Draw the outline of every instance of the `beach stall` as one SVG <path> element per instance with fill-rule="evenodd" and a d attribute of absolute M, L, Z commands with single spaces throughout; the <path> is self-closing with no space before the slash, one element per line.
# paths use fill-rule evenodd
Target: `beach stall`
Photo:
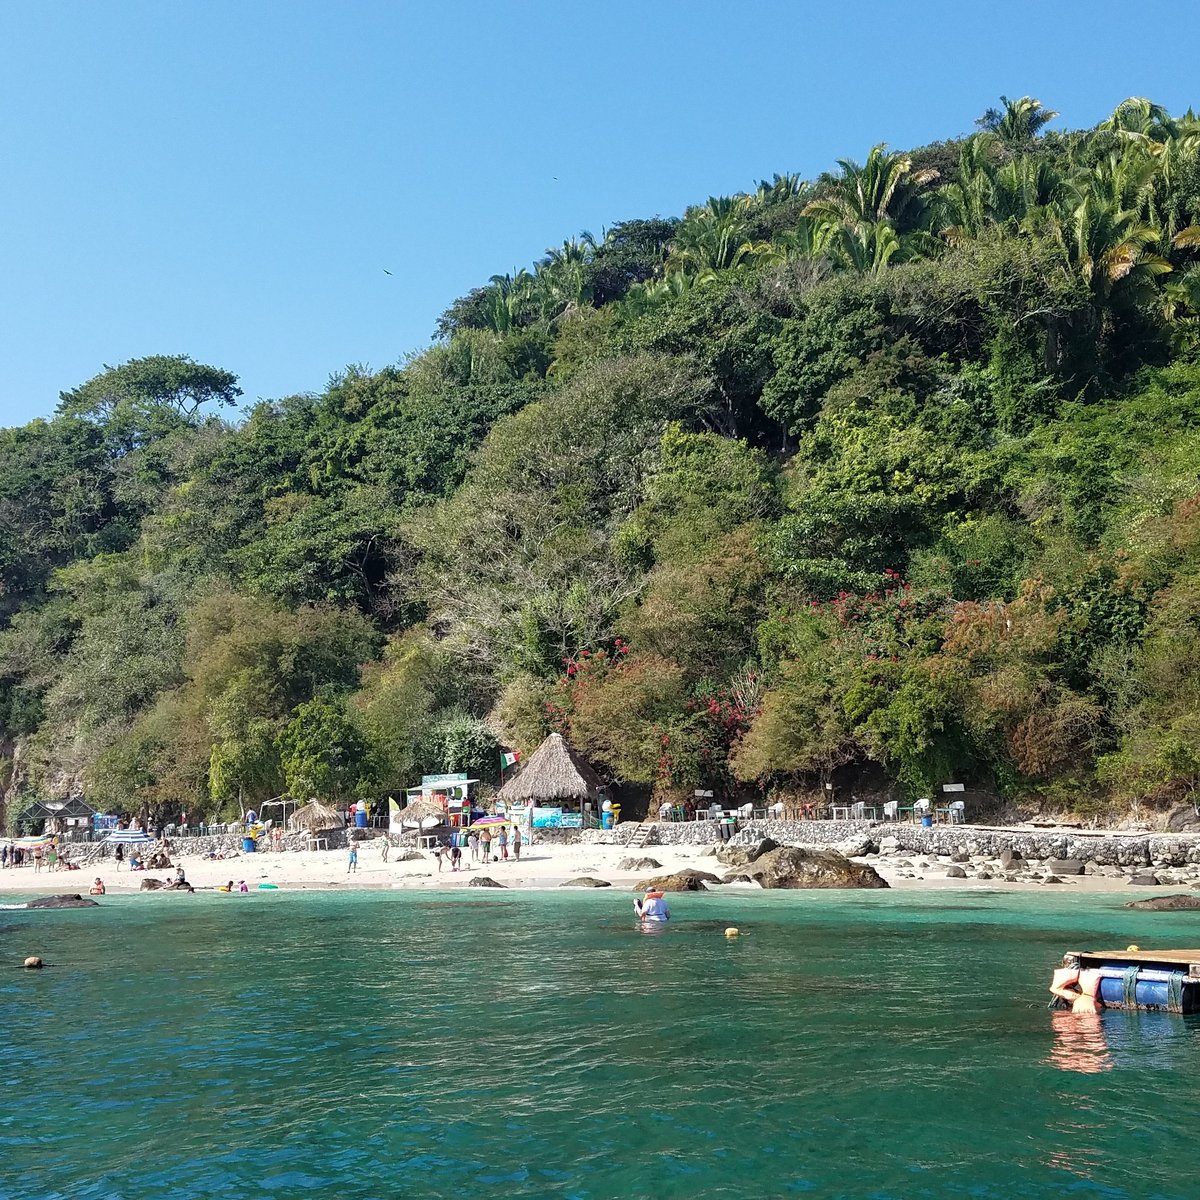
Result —
<path fill-rule="evenodd" d="M 554 732 L 540 745 L 520 771 L 501 787 L 496 796 L 498 810 L 502 804 L 506 814 L 531 829 L 594 827 L 598 825 L 604 786 L 599 777 L 578 752 L 568 745 L 560 734 Z"/>
<path fill-rule="evenodd" d="M 470 824 L 474 810 L 474 789 L 480 781 L 470 777 L 465 773 L 423 775 L 420 785 L 404 791 L 409 808 L 419 800 L 437 805 L 449 825 L 453 828 L 461 827 Z"/>

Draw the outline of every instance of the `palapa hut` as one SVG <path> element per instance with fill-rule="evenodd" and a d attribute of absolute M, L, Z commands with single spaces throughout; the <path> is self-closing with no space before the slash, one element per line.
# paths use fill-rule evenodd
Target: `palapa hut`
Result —
<path fill-rule="evenodd" d="M 509 805 L 527 805 L 539 807 L 563 807 L 582 812 L 588 803 L 596 810 L 603 785 L 599 777 L 578 752 L 568 745 L 559 733 L 551 733 L 537 749 L 519 772 L 499 789 L 495 799 Z"/>
<path fill-rule="evenodd" d="M 447 809 L 441 804 L 425 797 L 419 797 L 395 813 L 391 823 L 392 828 L 398 830 L 403 828 L 414 829 L 427 828 L 434 824 L 441 824 L 447 822 Z"/>
<path fill-rule="evenodd" d="M 287 821 L 287 829 L 292 832 L 304 831 L 310 833 L 317 833 L 331 829 L 342 828 L 345 824 L 344 818 L 336 810 L 314 799 L 292 814 Z"/>

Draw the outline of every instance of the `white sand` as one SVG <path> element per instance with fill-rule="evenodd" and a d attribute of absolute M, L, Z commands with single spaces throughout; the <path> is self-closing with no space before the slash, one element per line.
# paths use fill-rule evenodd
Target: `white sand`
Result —
<path fill-rule="evenodd" d="M 648 847 L 641 850 L 612 845 L 538 845 L 523 847 L 521 860 L 474 865 L 465 850 L 463 868 L 453 873 L 447 860 L 440 873 L 434 856 L 403 862 L 393 861 L 402 852 L 392 848 L 389 863 L 382 862 L 382 838 L 364 844 L 356 873 L 347 873 L 347 850 L 262 852 L 212 862 L 186 852 L 186 843 L 175 843 L 173 862 L 182 862 L 188 879 L 198 889 L 213 889 L 232 880 L 235 887 L 243 879 L 251 889 L 269 881 L 282 889 L 446 889 L 467 887 L 476 876 L 486 875 L 510 888 L 538 889 L 556 887 L 577 876 L 591 876 L 609 881 L 614 887 L 632 889 L 638 880 L 691 867 L 721 875 L 726 871 L 704 847 Z M 900 879 L 886 857 L 867 859 L 895 889 L 1122 892 L 1132 899 L 1164 893 L 1154 888 L 1130 888 L 1127 879 L 1095 875 L 1075 877 L 1060 885 L 944 878 L 945 864 L 932 864 L 923 878 Z M 144 877 L 173 880 L 174 870 L 132 872 L 108 859 L 100 866 L 74 871 L 34 871 L 31 866 L 0 869 L 0 892 L 86 893 L 97 874 L 103 879 L 109 893 L 138 891 Z M 618 861 L 627 858 L 655 858 L 663 867 L 638 871 L 618 870 Z M 1185 884 L 1166 890 L 1187 890 Z"/>

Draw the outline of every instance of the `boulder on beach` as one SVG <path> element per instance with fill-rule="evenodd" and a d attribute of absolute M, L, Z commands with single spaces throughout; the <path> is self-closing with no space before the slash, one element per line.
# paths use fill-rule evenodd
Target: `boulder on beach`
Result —
<path fill-rule="evenodd" d="M 854 862 L 833 850 L 810 850 L 784 846 L 763 853 L 752 863 L 729 872 L 724 879 L 727 883 L 739 881 L 755 882 L 768 889 L 844 888 L 888 888 L 888 884 L 871 865 Z"/>
<path fill-rule="evenodd" d="M 495 888 L 504 888 L 507 886 L 489 877 L 483 876 L 478 876 L 471 879 L 468 885 L 470 887 Z"/>
<path fill-rule="evenodd" d="M 725 845 L 717 848 L 715 854 L 718 861 L 724 865 L 732 867 L 739 867 L 751 864 L 764 854 L 777 849 L 779 844 L 770 838 L 764 838 L 754 843 L 743 845 Z"/>
<path fill-rule="evenodd" d="M 1083 875 L 1085 863 L 1077 859 L 1069 859 L 1051 858 L 1046 863 L 1047 869 L 1057 875 Z"/>
<path fill-rule="evenodd" d="M 26 902 L 25 909 L 49 909 L 95 907 L 99 905 L 94 899 L 82 897 L 78 894 L 63 894 L 54 896 L 40 897 Z"/>
<path fill-rule="evenodd" d="M 580 876 L 563 882 L 558 886 L 565 887 L 574 887 L 601 888 L 611 886 L 610 882 L 591 876 Z"/>
<path fill-rule="evenodd" d="M 389 863 L 423 860 L 427 857 L 418 850 L 400 850 L 389 854 Z"/>
<path fill-rule="evenodd" d="M 624 871 L 634 871 L 660 869 L 663 865 L 659 861 L 651 857 L 627 857 L 618 862 L 617 869 Z"/>
<path fill-rule="evenodd" d="M 1125 903 L 1124 908 L 1143 911 L 1175 911 L 1200 909 L 1200 896 L 1192 896 L 1185 894 L 1173 894 L 1168 896 L 1156 897 Z"/>
<path fill-rule="evenodd" d="M 1160 880 L 1153 874 L 1141 874 L 1130 877 L 1129 884 L 1133 886 L 1160 886 Z"/>
<path fill-rule="evenodd" d="M 951 865 L 946 868 L 945 874 L 945 878 L 964 879 L 967 877 L 966 872 L 961 866 L 955 865 Z"/>
<path fill-rule="evenodd" d="M 639 882 L 633 888 L 638 892 L 655 890 L 667 892 L 702 891 L 706 883 L 722 883 L 720 877 L 714 874 L 692 868 L 687 868 L 674 873 Z"/>

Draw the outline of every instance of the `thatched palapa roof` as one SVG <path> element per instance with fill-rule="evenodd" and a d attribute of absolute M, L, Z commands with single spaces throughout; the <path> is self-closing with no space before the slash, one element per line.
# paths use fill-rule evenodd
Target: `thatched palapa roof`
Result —
<path fill-rule="evenodd" d="M 579 802 L 596 799 L 598 790 L 603 786 L 599 777 L 583 758 L 557 733 L 552 733 L 528 760 L 521 771 L 501 787 L 496 798 L 508 802 L 545 805 L 555 801 L 567 800 Z"/>
<path fill-rule="evenodd" d="M 287 820 L 287 827 L 291 832 L 302 831 L 313 833 L 325 830 L 344 827 L 345 822 L 342 816 L 334 809 L 319 802 L 314 799 L 293 813 Z"/>
<path fill-rule="evenodd" d="M 399 811 L 398 816 L 401 823 L 417 824 L 429 818 L 434 817 L 444 821 L 447 816 L 446 809 L 439 803 L 422 796 L 414 800 Z"/>

